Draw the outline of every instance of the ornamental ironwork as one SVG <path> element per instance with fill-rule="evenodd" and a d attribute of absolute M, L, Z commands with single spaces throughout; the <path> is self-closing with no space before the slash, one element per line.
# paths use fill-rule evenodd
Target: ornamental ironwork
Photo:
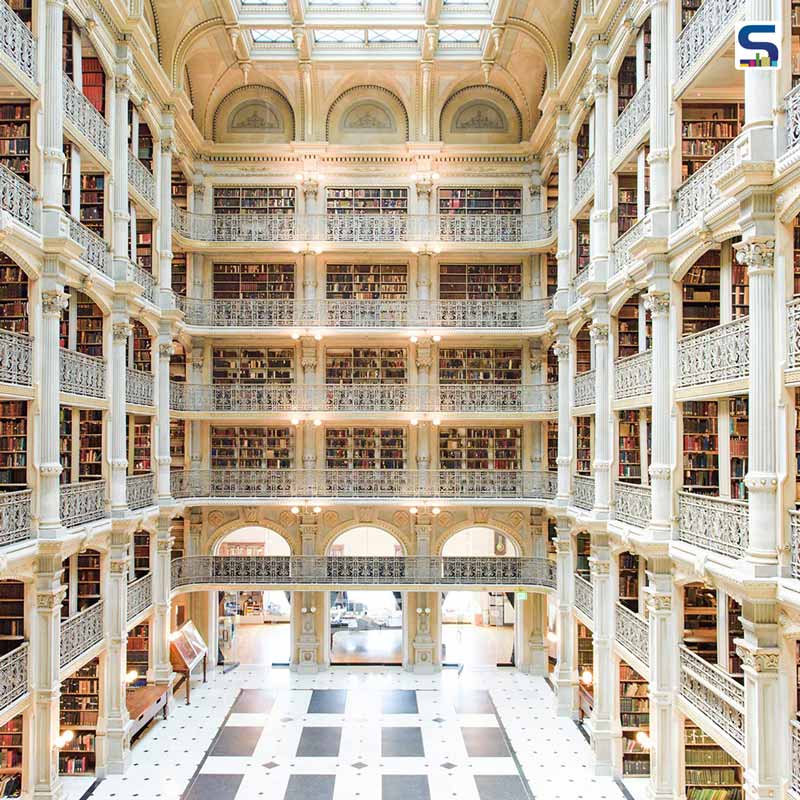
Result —
<path fill-rule="evenodd" d="M 369 299 L 363 300 L 330 299 L 320 301 L 318 323 L 330 327 L 383 328 L 406 327 L 409 323 L 409 302 L 402 300 L 391 300 Z"/>
<path fill-rule="evenodd" d="M 575 506 L 580 509 L 589 511 L 594 507 L 595 493 L 595 480 L 594 476 L 573 475 L 573 501 Z"/>
<path fill-rule="evenodd" d="M 617 642 L 638 658 L 645 664 L 649 664 L 649 625 L 648 621 L 617 601 L 615 608 L 615 629 Z"/>
<path fill-rule="evenodd" d="M 703 212 L 713 205 L 721 196 L 717 181 L 735 165 L 737 140 L 735 139 L 716 154 L 698 170 L 685 180 L 676 191 L 675 195 L 677 210 L 677 227 L 680 228 L 689 223 L 696 223 L 702 219 Z"/>
<path fill-rule="evenodd" d="M 592 406 L 595 402 L 596 380 L 596 371 L 593 369 L 577 375 L 576 374 L 574 382 L 574 407 Z"/>
<path fill-rule="evenodd" d="M 651 518 L 651 487 L 618 481 L 614 485 L 614 518 L 619 521 L 625 522 L 640 528 L 646 528 Z"/>
<path fill-rule="evenodd" d="M 143 269 L 133 262 L 128 262 L 127 276 L 128 280 L 135 283 L 142 288 L 142 297 L 151 303 L 155 304 L 157 282 L 152 274 Z"/>
<path fill-rule="evenodd" d="M 126 501 L 127 505 L 130 510 L 137 510 L 148 506 L 153 505 L 155 492 L 155 477 L 153 473 L 148 473 L 141 475 L 126 476 Z"/>
<path fill-rule="evenodd" d="M 78 483 L 60 485 L 60 512 L 62 524 L 66 527 L 73 527 L 106 517 L 106 484 L 104 479 Z"/>
<path fill-rule="evenodd" d="M 696 333 L 684 336 L 678 341 L 678 386 L 683 388 L 743 379 L 749 375 L 750 349 L 749 344 L 749 317 L 745 317 Z"/>
<path fill-rule="evenodd" d="M 156 206 L 156 184 L 155 179 L 152 173 L 136 156 L 133 152 L 128 151 L 128 182 L 144 200 L 154 207 Z"/>
<path fill-rule="evenodd" d="M 126 367 L 126 402 L 130 404 L 145 406 L 154 406 L 154 377 L 152 373 L 130 367 Z"/>
<path fill-rule="evenodd" d="M 151 607 L 153 603 L 152 596 L 152 588 L 153 578 L 152 573 L 148 573 L 135 580 L 128 583 L 127 588 L 127 611 L 126 618 L 128 622 Z"/>
<path fill-rule="evenodd" d="M 71 350 L 60 348 L 60 390 L 67 393 L 98 398 L 106 398 L 106 374 L 107 368 L 105 359 Z"/>
<path fill-rule="evenodd" d="M 652 389 L 652 351 L 648 350 L 628 357 L 617 359 L 614 365 L 614 396 L 616 400 L 620 400 L 637 397 L 642 397 L 650 394 Z"/>
<path fill-rule="evenodd" d="M 70 238 L 83 248 L 82 260 L 91 267 L 111 277 L 111 261 L 109 247 L 103 239 L 78 220 L 68 214 Z"/>
<path fill-rule="evenodd" d="M 747 502 L 697 494 L 681 491 L 678 495 L 678 539 L 704 549 L 734 558 L 742 558 L 746 552 L 749 543 L 748 506 Z"/>
<path fill-rule="evenodd" d="M 66 74 L 63 74 L 63 99 L 65 117 L 70 121 L 92 146 L 106 159 L 110 158 L 109 146 L 110 136 L 110 129 L 105 119 L 83 93 Z"/>
<path fill-rule="evenodd" d="M 649 126 L 650 108 L 650 82 L 647 78 L 631 99 L 617 119 L 614 125 L 613 136 L 613 148 L 614 156 L 618 158 L 629 145 L 636 141 L 639 135 Z"/>
<path fill-rule="evenodd" d="M 745 0 L 704 0 L 678 35 L 676 44 L 677 50 L 677 78 L 680 82 L 701 65 L 712 51 L 712 46 L 730 36 L 730 23 L 744 10 Z"/>
<path fill-rule="evenodd" d="M 0 546 L 4 546 L 15 542 L 22 541 L 32 538 L 31 518 L 32 494 L 30 488 L 18 491 L 0 493 Z"/>
<path fill-rule="evenodd" d="M 789 792 L 796 800 L 800 799 L 800 723 L 794 720 L 790 721 L 791 741 L 791 775 L 789 787 Z"/>
<path fill-rule="evenodd" d="M 25 334 L 10 331 L 0 330 L 0 382 L 23 386 L 30 386 L 32 381 L 32 342 L 31 337 Z"/>
<path fill-rule="evenodd" d="M 789 517 L 791 544 L 791 566 L 792 576 L 796 578 L 800 578 L 800 511 L 789 511 Z"/>
<path fill-rule="evenodd" d="M 611 274 L 614 275 L 628 271 L 634 263 L 634 259 L 631 253 L 632 247 L 644 237 L 647 231 L 648 221 L 646 217 L 639 220 L 614 242 L 612 249 L 611 270 Z"/>
<path fill-rule="evenodd" d="M 593 619 L 593 588 L 591 583 L 580 575 L 574 574 L 575 588 L 575 604 L 578 609 L 586 615 L 589 619 Z"/>
<path fill-rule="evenodd" d="M 328 411 L 410 411 L 420 409 L 419 394 L 427 387 L 411 386 L 404 384 L 355 384 L 329 384 L 307 388 L 304 405 L 311 410 Z"/>
<path fill-rule="evenodd" d="M 788 337 L 787 346 L 787 366 L 791 369 L 795 369 L 800 368 L 800 298 L 796 298 L 787 304 L 787 333 Z"/>
<path fill-rule="evenodd" d="M 585 161 L 582 167 L 575 177 L 573 185 L 574 209 L 580 209 L 587 202 L 594 192 L 594 154 L 590 158 Z"/>
<path fill-rule="evenodd" d="M 786 134 L 787 142 L 787 150 L 794 148 L 800 141 L 800 85 L 795 87 L 784 98 Z"/>
<path fill-rule="evenodd" d="M 24 642 L 10 652 L 0 658 L 0 713 L 26 695 L 29 690 L 29 646 L 28 642 Z"/>
<path fill-rule="evenodd" d="M 24 75 L 35 83 L 37 79 L 37 46 L 33 35 L 17 13 L 5 2 L 0 2 L 0 51 L 9 58 Z"/>
<path fill-rule="evenodd" d="M 66 619 L 61 622 L 60 667 L 63 668 L 79 657 L 94 645 L 103 640 L 103 601 L 98 601 L 96 604 Z"/>
<path fill-rule="evenodd" d="M 34 203 L 34 190 L 32 186 L 18 176 L 4 165 L 0 164 L 0 207 L 6 211 L 14 218 L 31 229 L 38 230 L 39 226 L 39 219 L 38 210 Z M 4 3 L 0 3 L 1 8 Z"/>

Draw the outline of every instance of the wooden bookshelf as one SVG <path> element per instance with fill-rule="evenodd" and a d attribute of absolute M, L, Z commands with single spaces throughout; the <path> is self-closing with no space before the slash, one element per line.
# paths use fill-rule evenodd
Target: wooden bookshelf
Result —
<path fill-rule="evenodd" d="M 170 381 L 181 382 L 186 382 L 187 375 L 186 352 L 183 346 L 180 342 L 175 341 L 173 344 L 173 351 L 170 357 L 170 362 L 169 373 Z"/>
<path fill-rule="evenodd" d="M 0 162 L 25 180 L 30 182 L 30 148 L 31 126 L 31 111 L 30 102 L 10 102 L 0 103 Z"/>
<path fill-rule="evenodd" d="M 618 439 L 619 480 L 626 482 L 639 484 L 642 478 L 640 414 L 638 409 L 619 411 Z"/>
<path fill-rule="evenodd" d="M 289 214 L 294 213 L 295 205 L 295 189 L 291 187 L 255 187 L 251 186 L 237 187 L 226 187 L 214 187 L 213 198 L 213 209 L 215 213 L 224 214 Z"/>
<path fill-rule="evenodd" d="M 185 297 L 187 293 L 187 252 L 173 252 L 171 268 L 171 284 L 173 292 L 180 296 Z"/>
<path fill-rule="evenodd" d="M 795 452 L 795 475 L 796 489 L 795 504 L 800 503 L 800 388 L 795 388 L 794 392 L 795 410 L 795 430 L 794 434 Z"/>
<path fill-rule="evenodd" d="M 150 534 L 146 531 L 134 531 L 133 542 L 133 572 L 132 579 L 137 579 L 146 575 L 151 571 L 150 548 Z"/>
<path fill-rule="evenodd" d="M 102 116 L 105 116 L 106 107 L 106 77 L 100 59 L 95 56 L 90 55 L 85 46 L 81 61 L 82 67 L 82 76 L 83 94 Z"/>
<path fill-rule="evenodd" d="M 405 348 L 330 348 L 325 351 L 325 384 L 403 384 L 407 382 L 407 352 Z"/>
<path fill-rule="evenodd" d="M 792 88 L 796 87 L 800 82 L 800 0 L 791 0 L 790 9 L 791 31 L 791 64 Z"/>
<path fill-rule="evenodd" d="M 439 383 L 450 385 L 480 384 L 485 385 L 520 385 L 522 381 L 522 348 L 449 348 L 441 349 L 439 355 Z"/>
<path fill-rule="evenodd" d="M 686 335 L 709 329 L 720 324 L 720 283 L 721 255 L 719 250 L 712 250 L 702 254 L 682 279 L 683 319 L 682 333 Z"/>
<path fill-rule="evenodd" d="M 408 192 L 407 188 L 369 187 L 337 187 L 327 189 L 326 210 L 328 214 L 378 214 L 407 213 L 408 205 Z"/>
<path fill-rule="evenodd" d="M 635 55 L 627 55 L 623 59 L 617 74 L 617 115 L 621 115 L 624 110 L 637 91 L 637 61 Z"/>
<path fill-rule="evenodd" d="M 637 293 L 627 300 L 620 309 L 617 316 L 618 330 L 617 340 L 618 358 L 623 358 L 635 355 L 640 352 L 639 339 L 640 295 Z"/>
<path fill-rule="evenodd" d="M 153 170 L 153 137 L 148 124 L 140 118 L 138 125 L 138 140 L 136 150 L 137 157 L 152 174 Z"/>
<path fill-rule="evenodd" d="M 684 587 L 684 621 L 683 642 L 685 646 L 710 663 L 717 663 L 717 624 L 718 608 L 716 590 L 701 584 L 689 584 Z"/>
<path fill-rule="evenodd" d="M 686 179 L 702 167 L 715 155 L 738 136 L 744 121 L 744 105 L 739 103 L 695 103 L 683 102 L 682 107 L 682 181 Z"/>
<path fill-rule="evenodd" d="M 136 671 L 138 675 L 137 679 L 130 685 L 136 687 L 147 685 L 147 672 L 149 668 L 149 621 L 145 621 L 131 629 L 128 634 L 126 656 L 126 672 Z"/>
<path fill-rule="evenodd" d="M 188 182 L 186 177 L 182 170 L 173 168 L 171 176 L 171 195 L 173 203 L 178 207 L 182 209 L 188 209 Z"/>
<path fill-rule="evenodd" d="M 593 662 L 593 636 L 592 631 L 581 623 L 577 623 L 577 652 L 579 687 L 579 717 L 581 722 L 590 717 L 593 709 L 593 684 L 584 682 L 582 677 L 586 672 L 593 673 L 594 669 Z"/>
<path fill-rule="evenodd" d="M 683 488 L 688 491 L 707 494 L 718 495 L 719 489 L 718 405 L 716 401 L 686 401 L 683 405 Z"/>
<path fill-rule="evenodd" d="M 104 237 L 105 202 L 105 174 L 80 174 L 80 220 L 83 224 L 102 238 Z M 77 176 L 72 176 L 73 181 Z"/>
<path fill-rule="evenodd" d="M 618 598 L 621 603 L 635 613 L 639 612 L 640 590 L 640 556 L 629 552 L 625 552 L 619 555 L 618 568 L 619 589 Z"/>
<path fill-rule="evenodd" d="M 62 39 L 62 63 L 64 72 L 74 81 L 74 63 L 73 40 L 73 23 L 72 18 L 64 12 L 63 16 Z"/>
<path fill-rule="evenodd" d="M 292 465 L 294 449 L 293 429 L 289 427 L 226 426 L 211 426 L 211 469 L 289 469 Z"/>
<path fill-rule="evenodd" d="M 643 48 L 644 70 L 645 78 L 650 77 L 650 72 L 652 56 L 652 45 L 651 22 L 651 18 L 648 16 L 642 26 L 641 34 L 643 38 Z"/>
<path fill-rule="evenodd" d="M 132 334 L 129 339 L 129 345 L 130 365 L 137 370 L 148 373 L 152 372 L 152 339 L 149 331 L 142 323 L 135 319 L 132 322 Z"/>
<path fill-rule="evenodd" d="M 439 297 L 443 300 L 516 300 L 522 297 L 522 266 L 518 264 L 441 264 L 439 278 Z"/>
<path fill-rule="evenodd" d="M 144 415 L 129 415 L 129 475 L 136 475 L 147 474 L 153 472 L 152 453 L 152 418 Z"/>
<path fill-rule="evenodd" d="M 547 297 L 551 297 L 556 294 L 558 287 L 558 262 L 554 253 L 547 252 L 546 257 L 546 293 Z"/>
<path fill-rule="evenodd" d="M 72 483 L 73 450 L 73 437 L 72 433 L 73 413 L 72 407 L 60 406 L 59 411 L 59 443 L 61 472 L 60 479 L 60 484 L 68 484 Z"/>
<path fill-rule="evenodd" d="M 590 262 L 590 221 L 587 219 L 579 219 L 575 221 L 576 229 L 576 275 L 589 266 Z"/>
<path fill-rule="evenodd" d="M 15 491 L 27 488 L 27 454 L 28 438 L 27 434 L 28 412 L 27 401 L 15 400 L 0 401 L 0 491 Z"/>
<path fill-rule="evenodd" d="M 153 221 L 149 219 L 136 219 L 136 241 L 135 245 L 136 261 L 140 268 L 151 274 L 153 273 Z"/>
<path fill-rule="evenodd" d="M 0 253 L 0 329 L 13 332 L 24 333 L 29 333 L 29 292 L 30 284 L 26 273 L 8 256 L 4 253 Z"/>
<path fill-rule="evenodd" d="M 480 427 L 460 427 L 458 428 L 441 428 L 439 434 L 439 460 L 441 469 L 491 470 L 519 470 L 521 466 L 522 444 L 522 429 L 518 427 L 508 428 Z"/>
<path fill-rule="evenodd" d="M 493 214 L 518 215 L 522 213 L 522 192 L 520 188 L 510 187 L 462 187 L 460 188 L 440 188 L 438 193 L 439 207 L 439 214 Z"/>
<path fill-rule="evenodd" d="M 576 138 L 576 170 L 578 173 L 591 155 L 590 148 L 590 126 L 587 118 L 582 124 Z"/>
<path fill-rule="evenodd" d="M 274 347 L 270 348 L 230 347 L 214 347 L 212 351 L 213 359 L 213 384 L 275 384 L 288 385 L 294 381 L 294 348 Z"/>
<path fill-rule="evenodd" d="M 638 187 L 636 174 L 620 174 L 618 180 L 617 217 L 617 235 L 621 236 L 629 230 L 636 222 L 638 218 Z"/>
<path fill-rule="evenodd" d="M 362 300 L 406 300 L 408 292 L 407 264 L 368 264 L 328 263 L 326 269 L 326 295 L 327 299 Z"/>
<path fill-rule="evenodd" d="M 558 468 L 557 462 L 558 454 L 558 422 L 552 420 L 545 423 L 546 429 L 547 466 L 548 471 L 556 471 Z"/>
<path fill-rule="evenodd" d="M 251 299 L 293 300 L 295 296 L 295 266 L 291 263 L 214 263 L 213 268 L 213 298 L 218 299 Z"/>
<path fill-rule="evenodd" d="M 80 409 L 78 413 L 79 439 L 79 457 L 78 480 L 83 481 L 96 480 L 102 478 L 103 470 L 103 415 L 100 409 Z"/>
<path fill-rule="evenodd" d="M 546 358 L 546 377 L 547 383 L 557 384 L 559 377 L 559 363 L 558 358 L 552 346 L 548 348 Z"/>
<path fill-rule="evenodd" d="M 729 398 L 729 434 L 731 499 L 747 500 L 748 492 L 745 482 L 748 464 L 748 435 L 749 405 L 748 396 Z"/>
<path fill-rule="evenodd" d="M 99 552 L 94 550 L 86 550 L 77 554 L 77 611 L 82 611 L 97 604 L 101 598 L 101 556 Z"/>
<path fill-rule="evenodd" d="M 592 364 L 592 345 L 590 333 L 590 323 L 586 323 L 579 331 L 576 336 L 576 375 L 582 374 L 591 370 Z"/>
<path fill-rule="evenodd" d="M 170 446 L 171 470 L 183 470 L 186 465 L 185 435 L 186 429 L 185 420 L 181 419 L 176 419 L 171 416 L 170 421 Z"/>
<path fill-rule="evenodd" d="M 576 427 L 576 474 L 587 476 L 592 474 L 592 416 L 575 417 Z"/>
<path fill-rule="evenodd" d="M 103 316 L 102 311 L 90 297 L 82 292 L 76 292 L 76 337 L 75 348 L 78 352 L 88 355 L 103 357 Z"/>
<path fill-rule="evenodd" d="M 24 758 L 24 715 L 19 714 L 0 727 L 0 798 L 20 797 L 22 793 Z"/>
<path fill-rule="evenodd" d="M 576 562 L 575 573 L 587 580 L 590 580 L 590 564 L 589 560 L 591 555 L 591 540 L 590 535 L 586 532 L 581 532 L 576 535 Z"/>
<path fill-rule="evenodd" d="M 326 465 L 328 469 L 391 469 L 401 470 L 405 468 L 406 460 L 406 429 L 401 427 L 347 427 L 345 428 L 326 428 L 325 436 Z"/>
<path fill-rule="evenodd" d="M 649 684 L 640 674 L 626 663 L 621 660 L 619 677 L 620 681 L 620 721 L 622 732 L 623 775 L 642 777 L 650 775 L 650 752 L 635 739 L 640 732 L 649 733 Z"/>
<path fill-rule="evenodd" d="M 61 774 L 93 774 L 96 766 L 95 737 L 99 713 L 99 660 L 95 659 L 61 682 L 60 707 L 60 720 L 61 730 L 72 730 L 76 736 L 59 751 L 59 770 Z"/>
<path fill-rule="evenodd" d="M 737 319 L 748 316 L 749 312 L 749 275 L 747 266 L 736 262 L 735 257 L 731 266 L 731 301 L 732 319 Z"/>
<path fill-rule="evenodd" d="M 743 638 L 744 633 L 741 619 L 742 611 L 742 606 L 734 598 L 729 596 L 727 599 L 728 603 L 728 610 L 727 614 L 728 624 L 727 639 L 728 643 L 727 662 L 726 666 L 729 673 L 738 681 L 743 682 L 744 678 L 741 659 L 736 650 L 735 640 Z"/>
<path fill-rule="evenodd" d="M 793 236 L 793 293 L 794 297 L 800 296 L 800 215 L 794 219 Z"/>
<path fill-rule="evenodd" d="M 72 143 L 65 139 L 63 142 L 63 151 L 65 158 L 62 187 L 63 193 L 62 203 L 64 208 L 67 213 L 71 214 L 72 196 Z"/>
<path fill-rule="evenodd" d="M 25 640 L 25 619 L 24 582 L 15 580 L 0 580 L 0 656 L 6 655 L 21 645 Z"/>
<path fill-rule="evenodd" d="M 686 800 L 744 800 L 743 777 L 743 768 L 732 756 L 715 742 L 713 738 L 692 723 L 687 719 L 684 724 L 684 753 Z"/>
<path fill-rule="evenodd" d="M 184 528 L 185 522 L 183 517 L 176 517 L 172 519 L 170 527 L 170 536 L 173 541 L 172 547 L 170 553 L 172 559 L 183 557 L 184 551 Z"/>

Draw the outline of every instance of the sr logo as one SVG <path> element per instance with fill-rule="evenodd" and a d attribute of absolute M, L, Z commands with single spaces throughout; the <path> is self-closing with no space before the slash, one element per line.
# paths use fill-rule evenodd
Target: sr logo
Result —
<path fill-rule="evenodd" d="M 778 69 L 780 65 L 780 32 L 776 23 L 772 21 L 750 21 L 737 24 L 735 42 L 735 65 L 738 70 L 753 69 Z"/>

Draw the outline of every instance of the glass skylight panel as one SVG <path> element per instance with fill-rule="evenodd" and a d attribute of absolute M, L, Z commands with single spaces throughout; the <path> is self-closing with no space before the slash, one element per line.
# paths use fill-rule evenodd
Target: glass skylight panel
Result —
<path fill-rule="evenodd" d="M 457 29 L 441 29 L 439 35 L 439 40 L 440 44 L 475 44 L 479 42 L 481 34 L 479 30 Z"/>
<path fill-rule="evenodd" d="M 460 6 L 489 6 L 488 0 L 443 0 L 443 5 Z"/>
<path fill-rule="evenodd" d="M 242 6 L 280 6 L 287 7 L 287 0 L 240 0 Z"/>
<path fill-rule="evenodd" d="M 318 29 L 314 31 L 314 42 L 320 44 L 363 44 L 365 41 L 365 34 L 363 30 L 357 29 Z"/>
<path fill-rule="evenodd" d="M 421 6 L 421 0 L 308 0 L 308 6 L 312 7 L 329 6 L 343 6 L 351 8 L 355 7 L 392 6 Z"/>
<path fill-rule="evenodd" d="M 252 34 L 254 42 L 261 43 L 286 43 L 290 44 L 293 43 L 293 38 L 292 31 L 288 29 L 253 29 Z"/>
<path fill-rule="evenodd" d="M 415 29 L 385 29 L 381 30 L 368 30 L 367 35 L 367 42 L 370 44 L 387 43 L 404 44 L 410 43 L 415 44 L 418 42 L 418 31 Z"/>

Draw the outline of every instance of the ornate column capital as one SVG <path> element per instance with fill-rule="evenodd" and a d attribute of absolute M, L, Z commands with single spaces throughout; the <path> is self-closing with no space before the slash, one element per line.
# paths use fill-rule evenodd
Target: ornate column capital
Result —
<path fill-rule="evenodd" d="M 590 80 L 587 88 L 588 88 L 592 96 L 596 101 L 598 97 L 608 94 L 608 76 L 604 75 L 594 75 Z"/>
<path fill-rule="evenodd" d="M 431 340 L 426 338 L 418 341 L 416 348 L 416 353 L 415 362 L 418 369 L 431 369 L 433 361 L 432 356 Z"/>
<path fill-rule="evenodd" d="M 570 353 L 570 347 L 568 343 L 564 342 L 556 342 L 552 347 L 553 352 L 559 361 L 564 361 L 569 359 Z"/>
<path fill-rule="evenodd" d="M 647 606 L 650 611 L 654 613 L 669 613 L 672 609 L 672 599 L 671 595 L 665 594 L 650 594 L 647 599 Z"/>
<path fill-rule="evenodd" d="M 568 155 L 570 148 L 570 144 L 568 140 L 564 139 L 556 139 L 551 150 L 556 157 L 560 157 L 562 155 Z"/>
<path fill-rule="evenodd" d="M 741 660 L 744 667 L 752 670 L 757 673 L 777 673 L 779 668 L 779 662 L 780 650 L 777 648 L 760 648 L 749 644 L 742 640 L 736 640 L 736 651 Z"/>
<path fill-rule="evenodd" d="M 736 255 L 736 261 L 740 264 L 748 266 L 748 275 L 763 274 L 771 274 L 774 269 L 774 259 L 775 239 L 770 237 L 760 237 L 741 242 L 733 245 Z"/>
<path fill-rule="evenodd" d="M 312 198 L 316 198 L 319 191 L 319 182 L 317 179 L 309 177 L 304 177 L 300 182 L 300 187 L 306 199 Z"/>
<path fill-rule="evenodd" d="M 644 305 L 646 310 L 650 312 L 653 317 L 668 316 L 670 308 L 670 298 L 668 292 L 650 291 L 644 297 Z"/>
<path fill-rule="evenodd" d="M 595 576 L 604 577 L 610 574 L 610 561 L 606 560 L 600 560 L 593 556 L 589 558 L 590 573 L 593 579 Z"/>
<path fill-rule="evenodd" d="M 416 192 L 418 196 L 428 196 L 433 192 L 434 186 L 434 180 L 430 177 L 423 177 L 416 180 L 415 185 Z"/>
<path fill-rule="evenodd" d="M 112 326 L 112 333 L 114 341 L 125 341 L 132 334 L 133 326 L 128 322 L 115 322 Z"/>
<path fill-rule="evenodd" d="M 609 328 L 608 324 L 602 323 L 592 323 L 589 329 L 590 338 L 595 341 L 600 342 L 607 342 L 609 332 Z"/>
<path fill-rule="evenodd" d="M 68 307 L 69 299 L 69 295 L 61 290 L 56 289 L 54 290 L 46 290 L 42 292 L 42 308 L 44 316 L 53 316 L 60 317 L 62 311 Z"/>
<path fill-rule="evenodd" d="M 160 358 L 165 359 L 169 359 L 174 353 L 174 345 L 171 341 L 167 343 L 161 343 L 159 346 L 159 354 Z"/>

